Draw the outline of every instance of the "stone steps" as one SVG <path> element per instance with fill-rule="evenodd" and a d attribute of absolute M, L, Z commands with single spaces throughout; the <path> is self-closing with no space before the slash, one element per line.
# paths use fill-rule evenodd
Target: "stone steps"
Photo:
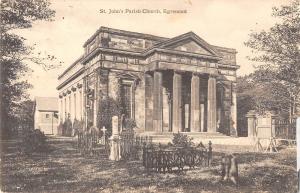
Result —
<path fill-rule="evenodd" d="M 232 137 L 224 135 L 224 134 L 218 132 L 214 133 L 209 133 L 203 132 L 199 133 L 193 132 L 182 132 L 182 134 L 186 135 L 193 138 L 193 141 L 209 140 L 218 139 L 228 139 L 232 138 Z M 151 136 L 154 143 L 167 143 L 172 141 L 173 137 L 173 133 L 142 133 L 138 135 L 141 136 Z"/>

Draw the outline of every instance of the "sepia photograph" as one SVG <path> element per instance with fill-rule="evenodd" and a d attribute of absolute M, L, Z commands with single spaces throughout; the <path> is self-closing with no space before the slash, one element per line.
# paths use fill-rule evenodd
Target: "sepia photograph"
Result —
<path fill-rule="evenodd" d="M 116 193 L 266 193 L 298 193 L 300 186 L 300 140 L 300 0 L 292 0 L 113 0 L 1 0 L 0 18 L 1 22 L 0 105 L 0 192 L 82 193 L 91 192 Z"/>

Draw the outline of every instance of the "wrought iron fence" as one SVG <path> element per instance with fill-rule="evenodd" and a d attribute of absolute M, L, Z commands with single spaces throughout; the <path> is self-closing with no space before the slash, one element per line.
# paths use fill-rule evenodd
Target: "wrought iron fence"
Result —
<path fill-rule="evenodd" d="M 102 152 L 104 151 L 107 155 L 109 152 L 109 145 L 108 136 L 102 135 L 99 131 L 93 130 L 89 132 L 87 132 L 87 131 L 79 133 L 78 134 L 77 143 L 77 147 L 81 154 L 86 155 L 98 155 Z"/>
<path fill-rule="evenodd" d="M 275 119 L 272 123 L 272 127 L 275 131 L 275 138 L 281 139 L 294 140 L 296 139 L 296 119 L 289 120 L 283 119 Z"/>
<path fill-rule="evenodd" d="M 207 148 L 201 143 L 196 147 L 170 147 L 162 148 L 161 146 L 157 147 L 151 146 L 143 146 L 143 166 L 146 168 L 147 172 L 152 172 L 150 171 L 159 172 L 170 172 L 176 170 L 180 171 L 184 169 L 184 167 L 194 168 L 197 167 L 206 167 L 211 165 L 212 157 L 212 144 L 210 141 Z"/>
<path fill-rule="evenodd" d="M 120 134 L 120 151 L 121 159 L 125 160 L 134 159 L 141 159 L 143 144 L 152 144 L 152 137 L 144 136 L 135 136 L 134 131 L 130 130 L 126 130 L 128 131 L 122 131 Z"/>
<path fill-rule="evenodd" d="M 93 130 L 89 132 L 85 131 L 80 133 L 78 133 L 77 143 L 77 147 L 81 154 L 84 155 L 99 155 L 99 153 L 103 152 L 107 154 L 108 155 L 110 151 L 110 140 L 108 136 L 104 136 L 101 132 L 94 130 Z M 118 142 L 120 146 L 120 151 L 121 159 L 123 160 L 136 159 L 134 160 L 141 159 L 142 151 L 143 144 L 151 144 L 152 142 L 152 137 L 146 136 L 135 136 L 135 135 L 134 131 L 128 130 L 120 132 L 120 137 L 118 141 Z"/>

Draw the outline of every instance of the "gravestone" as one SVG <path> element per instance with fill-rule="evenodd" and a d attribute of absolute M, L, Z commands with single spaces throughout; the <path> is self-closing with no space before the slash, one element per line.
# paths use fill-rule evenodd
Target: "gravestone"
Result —
<path fill-rule="evenodd" d="M 120 150 L 120 137 L 118 129 L 118 118 L 119 117 L 115 116 L 113 117 L 112 118 L 112 135 L 109 140 L 110 140 L 110 154 L 109 158 L 110 160 L 119 161 L 121 159 Z"/>

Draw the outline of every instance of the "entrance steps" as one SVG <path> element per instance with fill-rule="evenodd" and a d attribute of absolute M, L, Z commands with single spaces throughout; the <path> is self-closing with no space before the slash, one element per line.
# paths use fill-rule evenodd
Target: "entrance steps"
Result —
<path fill-rule="evenodd" d="M 194 142 L 206 141 L 210 140 L 214 141 L 214 139 L 229 139 L 233 137 L 228 136 L 218 132 L 213 133 L 201 132 L 180 132 L 183 134 L 188 136 L 192 138 Z M 146 136 L 151 137 L 153 142 L 156 143 L 160 143 L 164 144 L 167 143 L 172 142 L 173 136 L 174 133 L 169 132 L 159 133 L 148 132 L 144 132 L 144 133 L 137 134 L 140 136 Z"/>

